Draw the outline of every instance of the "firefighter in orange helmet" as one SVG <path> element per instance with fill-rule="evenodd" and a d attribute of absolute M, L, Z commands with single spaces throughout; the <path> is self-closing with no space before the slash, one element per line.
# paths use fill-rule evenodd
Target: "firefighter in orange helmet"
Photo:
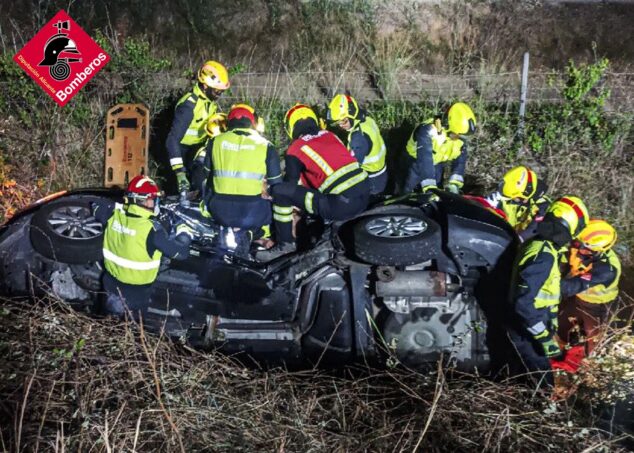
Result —
<path fill-rule="evenodd" d="M 592 219 L 582 231 L 577 239 L 571 245 L 563 260 L 565 266 L 564 275 L 561 284 L 561 291 L 564 298 L 560 320 L 562 337 L 567 340 L 571 339 L 569 334 L 575 325 L 584 330 L 586 340 L 586 352 L 590 353 L 594 348 L 597 336 L 607 320 L 610 306 L 617 297 L 619 292 L 618 286 L 621 273 L 621 263 L 613 248 L 617 238 L 616 230 L 605 220 Z"/>

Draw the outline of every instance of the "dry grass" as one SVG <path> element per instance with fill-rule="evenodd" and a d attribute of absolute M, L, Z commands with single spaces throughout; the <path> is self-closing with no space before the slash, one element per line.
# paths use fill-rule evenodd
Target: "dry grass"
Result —
<path fill-rule="evenodd" d="M 3 364 L 0 371 L 0 445 L 7 451 L 331 451 L 528 451 L 556 449 L 566 451 L 619 450 L 616 440 L 594 426 L 590 416 L 572 405 L 556 405 L 527 387 L 509 382 L 496 383 L 472 376 L 446 375 L 440 370 L 427 376 L 402 370 L 379 371 L 356 369 L 333 374 L 317 371 L 249 370 L 216 353 L 205 355 L 145 333 L 141 326 L 89 318 L 59 302 L 40 301 L 33 305 L 5 300 L 1 311 L 0 355 Z"/>

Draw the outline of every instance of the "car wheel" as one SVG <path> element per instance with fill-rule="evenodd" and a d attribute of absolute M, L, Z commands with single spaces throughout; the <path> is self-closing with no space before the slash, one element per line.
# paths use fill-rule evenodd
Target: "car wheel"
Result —
<path fill-rule="evenodd" d="M 64 200 L 48 204 L 39 209 L 32 217 L 30 231 L 30 238 L 34 249 L 45 257 L 61 262 L 71 264 L 81 264 L 102 260 L 103 227 L 92 214 L 88 199 L 76 199 L 74 200 Z"/>
<path fill-rule="evenodd" d="M 430 260 L 441 253 L 440 247 L 441 243 L 440 228 L 436 223 L 419 212 L 408 210 L 369 216 L 360 218 L 355 225 L 353 230 L 355 249 L 355 254 L 361 259 L 371 264 L 382 265 L 409 265 Z"/>

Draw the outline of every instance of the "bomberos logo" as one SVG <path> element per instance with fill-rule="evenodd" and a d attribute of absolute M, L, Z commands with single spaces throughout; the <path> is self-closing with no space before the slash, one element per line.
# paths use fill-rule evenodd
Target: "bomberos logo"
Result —
<path fill-rule="evenodd" d="M 60 106 L 64 105 L 111 59 L 102 48 L 93 40 L 64 11 L 60 11 L 14 56 L 14 61 L 20 65 Z"/>

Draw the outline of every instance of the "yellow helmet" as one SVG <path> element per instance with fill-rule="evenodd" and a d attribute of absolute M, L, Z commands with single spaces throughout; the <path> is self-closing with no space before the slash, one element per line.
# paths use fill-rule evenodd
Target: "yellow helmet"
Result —
<path fill-rule="evenodd" d="M 289 137 L 293 138 L 293 132 L 295 125 L 298 121 L 306 119 L 310 119 L 314 120 L 317 125 L 319 125 L 319 121 L 315 113 L 312 108 L 304 104 L 297 103 L 290 109 L 286 113 L 284 119 L 284 123 L 285 129 Z"/>
<path fill-rule="evenodd" d="M 517 166 L 506 172 L 501 185 L 500 191 L 503 196 L 513 199 L 529 200 L 535 195 L 537 188 L 538 181 L 535 172 L 524 166 Z"/>
<path fill-rule="evenodd" d="M 468 135 L 475 132 L 476 124 L 475 116 L 471 108 L 465 103 L 458 102 L 451 106 L 448 112 L 448 121 L 449 131 L 459 135 Z"/>
<path fill-rule="evenodd" d="M 569 232 L 574 240 L 585 227 L 589 221 L 588 211 L 582 200 L 574 196 L 565 196 L 552 203 L 546 212 L 545 217 L 554 217 L 556 221 L 565 227 Z"/>
<path fill-rule="evenodd" d="M 616 230 L 606 221 L 597 219 L 593 219 L 588 222 L 586 227 L 582 230 L 578 237 L 578 239 L 584 247 L 593 251 L 601 253 L 609 250 L 616 243 L 617 237 Z"/>
<path fill-rule="evenodd" d="M 225 113 L 217 112 L 210 117 L 207 122 L 205 128 L 207 133 L 209 137 L 214 137 L 227 130 L 227 116 Z"/>
<path fill-rule="evenodd" d="M 333 122 L 337 122 L 347 118 L 349 118 L 353 120 L 357 118 L 359 111 L 358 105 L 354 98 L 345 94 L 337 94 L 332 99 L 328 107 L 327 120 Z"/>
<path fill-rule="evenodd" d="M 222 91 L 229 88 L 230 84 L 228 72 L 224 65 L 218 62 L 210 60 L 204 63 L 199 70 L 197 75 L 198 81 L 207 87 Z"/>

